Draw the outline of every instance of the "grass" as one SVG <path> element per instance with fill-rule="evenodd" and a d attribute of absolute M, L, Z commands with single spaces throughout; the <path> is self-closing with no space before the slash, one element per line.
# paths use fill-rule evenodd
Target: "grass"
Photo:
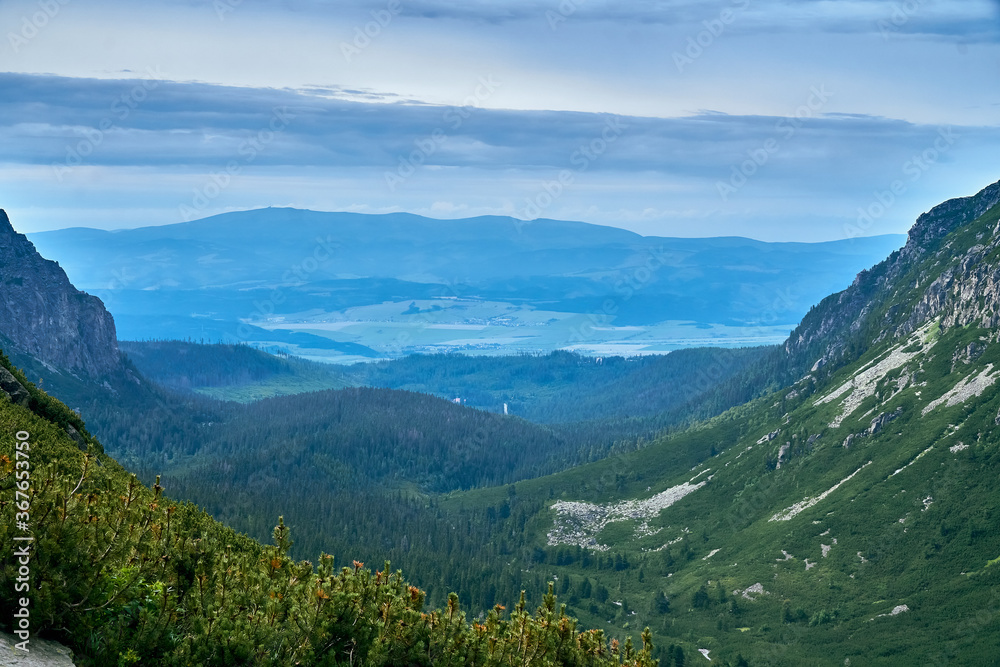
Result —
<path fill-rule="evenodd" d="M 688 653 L 710 647 L 714 659 L 731 660 L 740 652 L 753 664 L 842 664 L 907 665 L 947 653 L 961 658 L 955 664 L 976 664 L 1000 649 L 1000 599 L 1000 569 L 982 565 L 1000 550 L 1000 535 L 990 528 L 999 517 L 995 480 L 1000 471 L 1000 433 L 994 435 L 1000 395 L 990 391 L 953 407 L 942 406 L 921 417 L 922 407 L 989 363 L 1000 364 L 1000 351 L 991 346 L 970 364 L 952 363 L 953 355 L 990 332 L 973 327 L 930 328 L 937 344 L 881 379 L 874 394 L 835 430 L 828 427 L 843 398 L 817 406 L 814 399 L 844 383 L 860 368 L 884 355 L 890 343 L 871 350 L 816 389 L 788 402 L 776 394 L 729 412 L 696 429 L 662 439 L 643 450 L 516 485 L 517 496 L 552 503 L 547 497 L 603 502 L 646 497 L 710 467 L 713 480 L 648 522 L 658 535 L 637 538 L 634 520 L 608 524 L 597 539 L 627 557 L 631 567 L 623 571 L 547 563 L 538 567 L 560 577 L 589 578 L 610 590 L 608 603 L 579 598 L 569 606 L 585 623 L 617 632 L 648 623 L 661 646 L 680 642 Z M 832 487 L 869 461 L 873 462 L 825 499 L 789 521 L 767 521 L 777 511 Z M 502 500 L 495 489 L 454 494 L 441 505 L 452 510 Z M 873 416 L 902 407 L 902 414 L 876 434 L 859 438 L 849 450 L 841 446 L 845 435 L 867 429 Z M 542 545 L 553 516 L 548 511 L 529 524 L 535 545 Z M 670 598 L 672 611 L 664 615 L 650 612 L 654 593 L 663 590 Z M 924 384 L 895 391 L 895 378 L 915 372 Z M 768 593 L 749 600 L 732 593 L 760 582 Z M 787 462 L 775 471 L 778 447 L 792 441 Z M 705 585 L 711 602 L 695 607 L 694 596 Z M 904 603 L 910 611 L 894 616 L 876 617 Z M 780 429 L 778 438 L 757 446 L 761 434 Z M 961 440 L 971 448 L 953 454 L 948 448 Z M 651 552 L 679 535 L 683 540 L 661 551 Z M 810 434 L 821 434 L 811 447 L 804 445 Z M 610 601 L 623 601 L 628 614 Z M 832 547 L 824 559 L 820 545 Z M 795 557 L 784 561 L 782 548 Z"/>

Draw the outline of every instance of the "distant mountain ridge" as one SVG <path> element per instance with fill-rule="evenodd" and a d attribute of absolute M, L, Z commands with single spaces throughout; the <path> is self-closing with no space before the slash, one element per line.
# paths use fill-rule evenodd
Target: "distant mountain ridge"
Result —
<path fill-rule="evenodd" d="M 437 220 L 404 213 L 373 215 L 273 208 L 223 214 L 188 223 L 114 231 L 79 228 L 33 234 L 32 239 L 47 256 L 58 259 L 76 283 L 104 298 L 115 315 L 122 339 L 192 339 L 243 341 L 317 349 L 330 346 L 361 357 L 393 357 L 408 353 L 457 351 L 482 339 L 499 340 L 503 352 L 549 351 L 606 336 L 658 342 L 649 349 L 662 352 L 677 347 L 659 343 L 666 338 L 691 338 L 685 331 L 651 334 L 607 333 L 607 326 L 652 326 L 668 321 L 748 328 L 763 337 L 761 326 L 791 326 L 819 299 L 850 284 L 857 272 L 875 264 L 901 245 L 903 236 L 871 237 L 821 243 L 769 243 L 735 237 L 705 239 L 645 237 L 623 229 L 555 220 L 523 221 L 496 216 L 457 220 Z M 428 326 L 485 324 L 491 327 L 486 334 L 448 334 Z M 408 345 L 374 336 L 382 324 L 407 329 Z M 371 322 L 374 330 L 325 327 L 335 321 Z M 776 342 L 788 330 L 781 330 L 761 342 Z M 583 326 L 587 336 L 572 334 Z"/>
<path fill-rule="evenodd" d="M 14 230 L 5 211 L 0 208 L 0 333 L 25 352 L 48 364 L 72 371 L 82 371 L 92 376 L 98 376 L 111 370 L 119 364 L 115 322 L 99 298 L 77 290 L 71 283 L 58 263 L 43 258 L 28 239 Z"/>
<path fill-rule="evenodd" d="M 742 258 L 732 252 L 740 248 L 808 255 L 823 249 L 842 255 L 863 254 L 866 242 L 887 247 L 902 239 L 902 234 L 862 238 L 847 242 L 805 243 L 764 242 L 742 237 L 686 238 L 643 236 L 623 229 L 578 222 L 541 219 L 526 223 L 513 218 L 490 216 L 453 220 L 440 220 L 407 213 L 379 214 L 331 213 L 289 208 L 270 208 L 222 214 L 186 223 L 110 231 L 86 228 L 73 228 L 32 234 L 32 238 L 49 256 L 60 257 L 75 270 L 88 268 L 75 279 L 83 287 L 105 287 L 123 267 L 98 261 L 129 251 L 134 259 L 123 264 L 134 272 L 117 280 L 139 288 L 165 287 L 158 269 L 171 268 L 169 287 L 202 287 L 219 283 L 222 277 L 249 286 L 277 281 L 293 284 L 304 279 L 383 278 L 408 279 L 418 282 L 443 282 L 455 277 L 472 282 L 488 279 L 546 275 L 590 275 L 621 268 L 643 266 L 651 253 L 659 252 L 658 261 L 684 267 L 683 260 L 708 250 L 721 254 L 724 263 Z M 232 267 L 237 258 L 230 254 L 238 249 L 251 250 L 244 260 L 277 257 L 282 261 L 255 261 L 252 266 Z"/>

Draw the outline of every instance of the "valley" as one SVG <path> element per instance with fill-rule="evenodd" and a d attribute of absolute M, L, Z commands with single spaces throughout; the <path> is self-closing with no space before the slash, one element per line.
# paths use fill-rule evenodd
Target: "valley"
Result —
<path fill-rule="evenodd" d="M 0 1 L 0 22 L 8 26 L 0 93 L 0 667 L 1000 667 L 1000 182 L 996 167 L 1000 2 L 666 0 L 653 2 L 377 0 L 271 2 L 234 0 Z"/>
<path fill-rule="evenodd" d="M 994 506 L 1000 398 L 994 390 L 999 364 L 992 271 L 1000 213 L 999 183 L 970 198 L 944 203 L 919 219 L 906 246 L 812 308 L 781 346 L 693 348 L 657 355 L 595 357 L 569 351 L 503 356 L 424 354 L 351 365 L 322 364 L 241 344 L 156 341 L 120 343 L 123 364 L 96 384 L 83 371 L 64 372 L 7 341 L 11 359 L 84 416 L 89 428 L 119 463 L 171 497 L 189 501 L 255 544 L 268 542 L 277 513 L 296 538 L 282 549 L 293 559 L 329 552 L 359 563 L 388 562 L 404 570 L 431 608 L 462 606 L 477 623 L 499 608 L 520 608 L 524 590 L 531 601 L 548 588 L 580 623 L 619 643 L 641 632 L 649 657 L 668 667 L 705 659 L 727 665 L 899 665 L 928 660 L 985 665 L 1000 649 L 996 628 L 1000 583 Z M 435 302 L 413 300 L 406 309 L 436 315 Z"/>

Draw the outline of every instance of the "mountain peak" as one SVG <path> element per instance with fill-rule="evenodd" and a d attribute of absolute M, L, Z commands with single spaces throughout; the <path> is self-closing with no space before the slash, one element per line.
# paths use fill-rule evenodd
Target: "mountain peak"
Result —
<path fill-rule="evenodd" d="M 11 223 L 7 214 L 4 209 L 0 209 L 0 234 L 7 235 L 15 235 L 16 233 Z"/>
<path fill-rule="evenodd" d="M 910 231 L 907 243 L 904 249 L 904 255 L 914 255 L 929 249 L 935 242 L 943 238 L 956 229 L 978 218 L 998 203 L 1000 203 L 1000 180 L 972 196 L 950 199 L 934 207 L 929 211 L 919 216 Z"/>
<path fill-rule="evenodd" d="M 910 231 L 906 245 L 883 262 L 859 274 L 850 288 L 826 298 L 805 317 L 786 342 L 786 350 L 795 357 L 798 365 L 816 369 L 829 364 L 828 371 L 851 360 L 874 344 L 908 335 L 932 319 L 940 316 L 942 326 L 962 325 L 982 320 L 988 327 L 1000 309 L 998 278 L 991 262 L 983 260 L 1000 245 L 994 226 L 998 215 L 988 213 L 1000 204 L 1000 181 L 971 196 L 948 200 L 920 216 Z"/>
<path fill-rule="evenodd" d="M 61 368 L 98 376 L 116 367 L 120 362 L 114 320 L 98 298 L 77 290 L 57 263 L 43 258 L 29 240 L 14 229 L 5 211 L 0 208 L 0 333 L 13 345 L 43 362 Z"/>

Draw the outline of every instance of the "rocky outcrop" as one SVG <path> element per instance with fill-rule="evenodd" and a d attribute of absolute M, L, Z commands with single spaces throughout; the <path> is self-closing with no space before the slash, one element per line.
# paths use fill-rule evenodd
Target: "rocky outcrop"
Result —
<path fill-rule="evenodd" d="M 0 391 L 13 403 L 23 407 L 27 407 L 30 401 L 30 394 L 26 388 L 22 385 L 10 371 L 0 365 Z"/>
<path fill-rule="evenodd" d="M 1000 272 L 995 263 L 981 261 L 1000 246 L 1000 229 L 994 229 L 976 245 L 964 251 L 956 262 L 946 238 L 952 232 L 977 219 L 1000 202 L 1000 181 L 972 196 L 949 200 L 921 215 L 911 229 L 905 246 L 876 267 L 860 273 L 849 288 L 825 299 L 805 317 L 786 342 L 786 351 L 797 366 L 831 372 L 863 350 L 858 348 L 886 339 L 904 337 L 933 318 L 942 317 L 942 326 L 974 324 L 989 327 L 1000 327 Z M 917 264 L 936 257 L 951 266 L 928 285 L 921 285 L 919 276 L 907 275 Z M 901 294 L 913 289 L 921 290 L 917 303 L 907 312 L 900 312 L 900 303 L 887 308 L 885 319 L 879 322 L 869 321 L 870 317 Z M 865 326 L 880 332 L 874 341 L 862 339 L 858 334 Z"/>
<path fill-rule="evenodd" d="M 964 253 L 957 267 L 945 271 L 929 285 L 913 310 L 909 322 L 921 322 L 940 316 L 943 327 L 975 325 L 987 328 L 996 328 L 1000 323 L 1000 269 L 995 262 L 987 261 L 987 256 L 1000 248 L 1000 237 L 995 237 L 986 245 L 977 244 Z"/>
<path fill-rule="evenodd" d="M 117 367 L 120 363 L 114 320 L 98 298 L 77 290 L 57 263 L 41 257 L 28 239 L 14 230 L 5 212 L 0 208 L 0 331 L 21 350 L 52 366 L 97 377 Z"/>
<path fill-rule="evenodd" d="M 777 463 L 776 468 L 780 470 L 782 463 L 786 461 L 785 457 L 791 447 L 791 442 L 787 442 L 779 448 Z"/>
<path fill-rule="evenodd" d="M 935 242 L 939 241 L 956 229 L 980 217 L 1000 201 L 1000 182 L 989 186 L 973 196 L 951 199 L 933 208 L 928 212 L 920 215 L 908 234 L 908 240 L 901 252 L 904 259 L 910 259 L 934 248 Z"/>
<path fill-rule="evenodd" d="M 0 667 L 16 666 L 21 667 L 74 667 L 72 650 L 56 642 L 32 637 L 29 642 L 27 652 L 16 649 L 15 645 L 22 640 L 4 632 L 0 632 Z"/>
<path fill-rule="evenodd" d="M 879 432 L 884 426 L 898 417 L 899 417 L 903 409 L 902 407 L 898 407 L 895 411 L 887 413 L 882 413 L 873 419 L 871 421 L 870 426 L 867 432 L 868 435 L 873 435 Z"/>

